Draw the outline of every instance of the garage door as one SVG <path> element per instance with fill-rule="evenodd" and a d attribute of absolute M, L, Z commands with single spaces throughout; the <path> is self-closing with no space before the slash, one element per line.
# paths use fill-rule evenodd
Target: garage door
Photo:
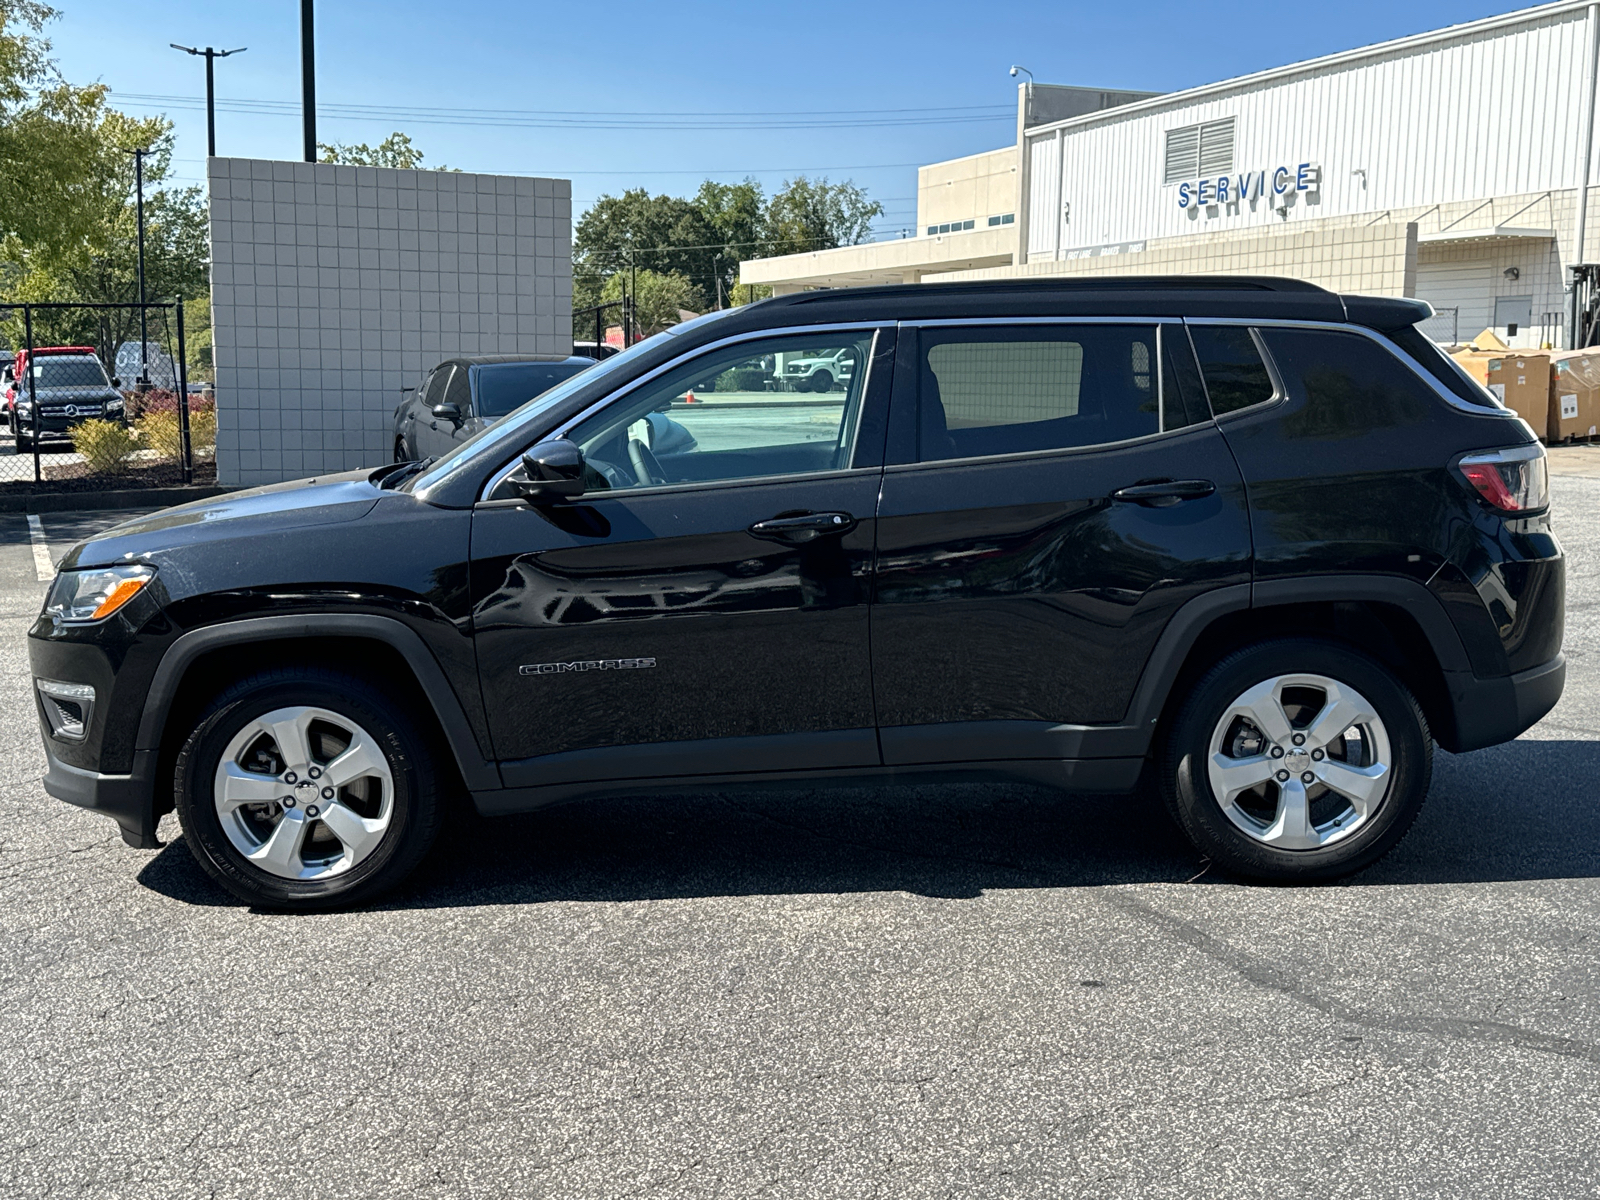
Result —
<path fill-rule="evenodd" d="M 1491 324 L 1493 317 L 1491 296 L 1493 264 L 1485 261 L 1422 263 L 1418 266 L 1416 296 L 1434 305 L 1437 314 L 1420 328 L 1437 342 L 1468 341 Z"/>

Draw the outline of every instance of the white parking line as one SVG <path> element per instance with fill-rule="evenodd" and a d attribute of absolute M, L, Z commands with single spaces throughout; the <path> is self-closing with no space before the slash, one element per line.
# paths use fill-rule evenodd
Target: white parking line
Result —
<path fill-rule="evenodd" d="M 55 570 L 40 517 L 35 514 L 29 514 L 27 518 L 37 577 L 39 581 L 48 582 L 54 579 Z"/>

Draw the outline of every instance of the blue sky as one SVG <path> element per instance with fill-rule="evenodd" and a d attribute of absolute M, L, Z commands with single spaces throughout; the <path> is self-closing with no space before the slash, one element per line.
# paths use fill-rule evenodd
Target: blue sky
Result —
<path fill-rule="evenodd" d="M 1039 81 L 1113 88 L 1174 90 L 1511 10 L 1491 0 L 1346 0 L 1335 6 L 1253 0 L 1136 0 L 1119 4 L 1024 0 L 1003 4 L 813 0 L 808 4 L 605 2 L 536 4 L 506 0 L 317 0 L 318 104 L 405 108 L 433 116 L 319 114 L 319 140 L 372 142 L 403 128 L 431 162 L 467 169 L 571 177 L 576 212 L 601 194 L 635 186 L 683 194 L 708 176 L 731 182 L 752 174 L 771 191 L 799 172 L 855 180 L 886 206 L 878 233 L 891 236 L 915 222 L 915 165 L 988 149 L 1014 141 L 1014 61 L 1031 69 Z M 134 96 L 204 98 L 203 62 L 168 48 L 169 42 L 250 49 L 217 64 L 218 100 L 277 102 L 283 111 L 218 112 L 218 153 L 275 158 L 301 157 L 297 0 L 54 0 L 62 15 L 50 30 L 63 71 L 75 82 L 103 81 L 134 114 L 166 111 L 178 125 L 177 176 L 198 181 L 203 175 L 204 111 Z M 635 112 L 667 127 L 639 129 Z M 596 129 L 597 114 L 623 114 Z M 719 114 L 709 120 L 659 114 Z"/>

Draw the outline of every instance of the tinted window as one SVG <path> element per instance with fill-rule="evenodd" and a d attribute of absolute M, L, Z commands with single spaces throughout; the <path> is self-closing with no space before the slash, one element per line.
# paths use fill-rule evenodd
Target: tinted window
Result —
<path fill-rule="evenodd" d="M 443 364 L 434 369 L 419 393 L 419 398 L 425 407 L 430 409 L 441 402 L 444 390 L 453 368 L 450 364 Z"/>
<path fill-rule="evenodd" d="M 1438 401 L 1420 378 L 1385 348 L 1366 336 L 1353 333 L 1268 328 L 1261 331 L 1291 398 L 1305 402 L 1283 419 L 1285 431 L 1296 437 L 1350 437 L 1423 420 Z"/>
<path fill-rule="evenodd" d="M 1155 327 L 1146 326 L 1086 325 L 984 329 L 923 330 L 919 354 L 919 456 L 923 461 L 1065 448 L 1113 442 L 1155 433 L 1161 428 Z"/>
<path fill-rule="evenodd" d="M 444 389 L 441 403 L 456 404 L 463 416 L 472 413 L 472 400 L 468 366 L 464 364 L 457 364 L 453 367 L 449 380 Z"/>
<path fill-rule="evenodd" d="M 108 379 L 98 358 L 88 355 L 78 356 L 56 356 L 42 357 L 36 360 L 33 367 L 36 388 L 108 386 Z"/>
<path fill-rule="evenodd" d="M 590 466 L 589 487 L 619 489 L 687 482 L 706 482 L 841 469 L 849 465 L 873 340 L 872 330 L 753 340 L 702 355 L 625 396 L 572 431 Z"/>
<path fill-rule="evenodd" d="M 1402 330 L 1388 332 L 1388 336 L 1447 389 L 1463 400 L 1480 407 L 1498 409 L 1502 407 L 1487 390 L 1415 327 L 1408 327 Z"/>
<path fill-rule="evenodd" d="M 484 365 L 476 369 L 477 415 L 492 419 L 501 417 L 584 368 L 588 363 L 547 362 L 543 363 L 516 363 Z"/>
<path fill-rule="evenodd" d="M 1270 400 L 1274 391 L 1270 376 L 1249 329 L 1242 327 L 1196 325 L 1189 328 L 1213 412 L 1219 416 Z"/>

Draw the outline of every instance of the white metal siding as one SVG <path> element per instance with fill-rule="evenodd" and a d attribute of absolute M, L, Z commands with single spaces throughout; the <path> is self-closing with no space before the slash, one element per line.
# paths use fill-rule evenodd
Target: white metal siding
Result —
<path fill-rule="evenodd" d="M 1029 147 L 1030 165 L 1028 252 L 1031 257 L 1051 257 L 1056 249 L 1061 195 L 1060 140 L 1055 134 L 1031 142 Z"/>
<path fill-rule="evenodd" d="M 1033 201 L 1050 201 L 1051 217 L 1033 222 L 1032 250 L 1046 249 L 1062 201 L 1072 206 L 1066 248 L 1257 226 L 1577 186 L 1587 25 L 1582 9 L 1546 15 L 1512 27 L 1465 32 L 1455 39 L 1373 56 L 1296 75 L 1129 114 L 1115 109 L 1086 123 L 1064 125 L 1060 193 L 1051 189 L 1046 134 L 1033 138 Z M 1162 184 L 1165 131 L 1236 116 L 1235 174 L 1318 162 L 1323 180 L 1318 204 L 1299 197 L 1284 219 L 1264 201 L 1210 211 L 1178 207 L 1176 185 Z"/>

